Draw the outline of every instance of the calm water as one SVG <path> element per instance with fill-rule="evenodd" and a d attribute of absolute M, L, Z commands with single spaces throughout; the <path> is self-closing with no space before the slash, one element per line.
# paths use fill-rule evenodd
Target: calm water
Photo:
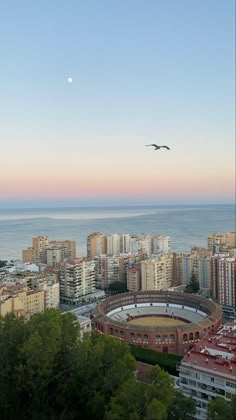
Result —
<path fill-rule="evenodd" d="M 207 247 L 207 234 L 215 232 L 235 231 L 235 207 L 231 205 L 190 205 L 186 206 L 111 207 L 87 208 L 28 209 L 0 210 L 0 259 L 21 259 L 21 250 L 31 246 L 32 236 L 46 235 L 51 240 L 61 240 L 68 239 L 77 241 L 77 256 L 86 256 L 86 240 L 88 235 L 96 230 L 105 234 L 118 233 L 128 233 L 139 234 L 143 233 L 169 235 L 172 240 L 172 250 L 179 252 L 189 252 L 192 246 Z"/>

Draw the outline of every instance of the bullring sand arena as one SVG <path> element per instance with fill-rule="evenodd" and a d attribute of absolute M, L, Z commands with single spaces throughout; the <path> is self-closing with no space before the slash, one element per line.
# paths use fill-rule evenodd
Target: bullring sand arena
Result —
<path fill-rule="evenodd" d="M 169 326 L 167 327 L 182 325 L 186 324 L 187 322 L 185 321 L 174 319 L 170 317 L 159 317 L 151 316 L 153 317 L 145 316 L 147 317 L 142 317 L 133 319 L 127 321 L 128 323 L 133 325 L 148 326 L 157 326 L 155 327 L 162 326 Z"/>
<path fill-rule="evenodd" d="M 196 295 L 162 290 L 163 291 L 145 291 L 124 293 L 110 297 L 101 302 L 96 309 L 96 313 L 93 319 L 93 327 L 97 333 L 108 335 L 125 342 L 161 352 L 180 355 L 184 355 L 209 331 L 215 332 L 222 324 L 222 307 L 209 299 L 205 299 Z"/>

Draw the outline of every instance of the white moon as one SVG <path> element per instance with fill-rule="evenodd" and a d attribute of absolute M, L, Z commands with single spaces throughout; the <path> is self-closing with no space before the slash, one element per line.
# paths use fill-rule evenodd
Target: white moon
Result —
<path fill-rule="evenodd" d="M 68 83 L 72 83 L 73 81 L 72 77 L 68 77 L 67 79 Z"/>

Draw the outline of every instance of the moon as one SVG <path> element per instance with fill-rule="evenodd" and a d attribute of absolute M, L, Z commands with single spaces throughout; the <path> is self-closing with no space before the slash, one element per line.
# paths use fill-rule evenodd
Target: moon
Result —
<path fill-rule="evenodd" d="M 72 77 L 68 77 L 67 79 L 68 83 L 72 83 L 73 81 Z"/>

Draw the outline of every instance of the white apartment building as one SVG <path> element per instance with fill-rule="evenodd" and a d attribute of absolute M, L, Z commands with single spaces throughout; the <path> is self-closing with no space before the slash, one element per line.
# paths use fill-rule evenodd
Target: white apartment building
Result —
<path fill-rule="evenodd" d="M 171 252 L 171 238 L 168 236 L 157 235 L 157 234 L 153 235 L 149 235 L 143 234 L 138 239 L 138 248 L 143 251 L 145 255 L 149 258 L 154 255 L 158 255 Z"/>
<path fill-rule="evenodd" d="M 217 333 L 207 333 L 199 342 L 194 344 L 193 348 L 185 355 L 181 362 L 179 370 L 179 386 L 186 395 L 192 397 L 196 402 L 196 412 L 195 419 L 200 420 L 207 420 L 207 412 L 208 402 L 218 396 L 222 397 L 229 400 L 236 394 L 236 319 L 234 322 L 228 323 Z"/>
<path fill-rule="evenodd" d="M 95 273 L 94 268 L 95 266 L 94 261 L 90 261 L 84 258 L 63 262 L 60 267 L 60 299 L 64 302 L 74 304 L 81 302 L 84 296 L 91 294 L 95 292 Z"/>
<path fill-rule="evenodd" d="M 128 263 L 128 255 L 122 255 L 117 256 L 113 255 L 102 255 L 94 258 L 95 266 L 95 277 L 96 287 L 104 289 L 109 287 L 110 284 L 116 282 L 125 282 L 127 277 Z"/>
<path fill-rule="evenodd" d="M 199 284 L 200 289 L 211 288 L 211 256 L 198 255 L 197 253 L 192 253 L 190 254 L 182 254 L 179 258 L 179 264 L 182 264 L 180 284 L 182 284 L 186 286 L 189 282 L 191 278 L 192 274 L 194 274 Z"/>
<path fill-rule="evenodd" d="M 60 300 L 60 296 L 59 283 L 43 283 L 41 284 L 40 284 L 38 289 L 44 291 L 44 293 L 45 309 L 47 309 L 58 308 Z"/>
<path fill-rule="evenodd" d="M 107 236 L 107 254 L 110 255 L 118 256 L 121 252 L 121 235 L 119 234 L 112 234 Z"/>
<path fill-rule="evenodd" d="M 165 254 L 154 258 L 141 261 L 141 290 L 158 290 L 165 289 L 171 287 L 172 283 L 172 254 Z"/>
<path fill-rule="evenodd" d="M 143 252 L 146 258 L 151 257 L 152 253 L 152 236 L 150 235 L 146 235 L 142 234 L 138 239 L 138 248 L 143 251 Z"/>
<path fill-rule="evenodd" d="M 171 238 L 168 236 L 157 235 L 153 235 L 152 238 L 152 254 L 168 253 L 171 252 Z"/>

